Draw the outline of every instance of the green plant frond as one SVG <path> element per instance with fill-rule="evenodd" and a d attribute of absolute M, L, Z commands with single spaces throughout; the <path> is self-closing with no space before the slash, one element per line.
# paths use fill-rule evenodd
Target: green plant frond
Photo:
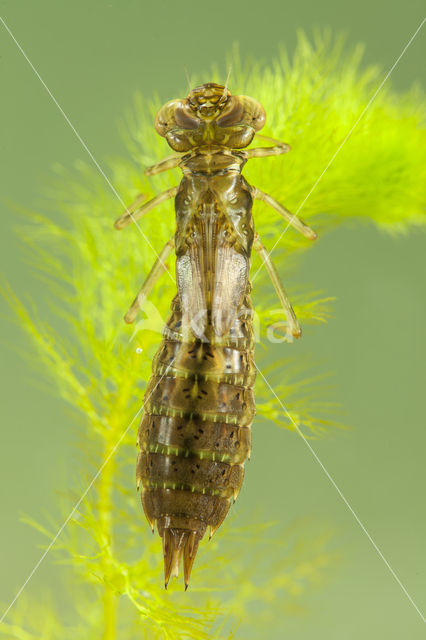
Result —
<path fill-rule="evenodd" d="M 273 421 L 278 426 L 294 431 L 297 427 L 305 437 L 323 435 L 332 428 L 346 428 L 338 418 L 342 410 L 336 403 L 329 400 L 332 390 L 326 380 L 331 376 L 324 373 L 313 373 L 318 367 L 307 361 L 301 363 L 298 359 L 287 357 L 284 367 L 282 358 L 277 357 L 273 364 L 263 364 L 263 358 L 259 358 L 259 371 L 257 375 L 256 394 L 257 413 L 265 418 Z"/>
<path fill-rule="evenodd" d="M 332 315 L 332 304 L 336 299 L 329 296 L 324 296 L 323 292 L 310 292 L 302 294 L 291 294 L 292 306 L 298 319 L 301 324 L 312 324 L 325 323 Z M 262 297 L 262 301 L 259 305 L 255 306 L 255 313 L 258 317 L 261 329 L 267 327 L 273 323 L 279 321 L 285 321 L 286 319 L 284 312 L 274 291 L 269 294 L 265 293 Z"/>
<path fill-rule="evenodd" d="M 135 415 L 141 406 L 153 356 L 160 341 L 161 321 L 166 319 L 175 290 L 173 260 L 168 261 L 172 277 L 164 274 L 134 327 L 125 327 L 122 318 L 158 254 L 175 230 L 172 206 L 165 204 L 119 234 L 112 225 L 127 204 L 140 192 L 148 198 L 180 181 L 179 171 L 145 177 L 142 169 L 171 153 L 153 129 L 153 119 L 160 102 L 137 96 L 121 127 L 131 158 L 111 160 L 107 172 L 119 196 L 119 200 L 96 171 L 81 161 L 72 172 L 56 166 L 56 177 L 47 190 L 46 215 L 21 209 L 19 232 L 46 286 L 47 301 L 30 311 L 16 293 L 5 287 L 5 294 L 56 390 L 81 415 L 80 447 L 84 452 L 84 473 L 72 482 L 73 491 L 61 499 L 65 518 L 110 453 L 120 444 L 55 545 L 61 561 L 72 564 L 76 579 L 70 590 L 79 621 L 75 628 L 51 614 L 36 616 L 18 605 L 0 634 L 19 640 L 92 639 L 103 633 L 106 639 L 174 638 L 190 639 L 243 637 L 245 625 L 261 624 L 277 598 L 287 613 L 297 611 L 309 589 L 323 578 L 334 561 L 326 536 L 284 531 L 275 537 L 262 527 L 233 539 L 232 515 L 220 540 L 201 546 L 190 599 L 171 584 L 167 595 L 163 589 L 161 540 L 151 536 L 128 481 L 134 463 Z M 268 117 L 264 134 L 290 143 L 292 150 L 287 156 L 251 160 L 243 171 L 249 182 L 272 195 L 322 234 L 342 223 L 369 221 L 390 233 L 399 233 L 425 225 L 425 167 L 424 96 L 417 88 L 397 97 L 387 84 L 365 110 L 382 77 L 377 67 L 362 69 L 362 47 L 345 54 L 344 40 L 327 32 L 310 39 L 301 32 L 293 57 L 283 50 L 272 65 L 243 61 L 234 48 L 232 92 L 251 95 L 263 103 Z M 320 435 L 335 424 L 335 408 L 321 382 L 309 373 L 307 364 L 294 362 L 285 346 L 279 351 L 279 369 L 264 366 L 263 356 L 271 346 L 262 335 L 256 351 L 260 367 L 304 435 Z M 299 259 L 312 244 L 289 228 L 272 253 L 279 273 L 291 277 Z M 327 321 L 332 300 L 328 294 L 300 289 L 292 299 L 302 323 Z M 281 236 L 286 223 L 270 208 L 254 203 L 255 225 L 269 250 Z M 257 320 L 262 330 L 277 319 L 271 312 L 278 308 L 263 269 L 254 282 Z M 256 389 L 259 414 L 291 430 L 294 426 L 259 374 Z M 51 535 L 51 527 L 35 524 L 40 532 Z M 198 81 L 219 80 L 217 72 Z M 362 117 L 345 143 L 351 127 Z"/>
<path fill-rule="evenodd" d="M 311 292 L 302 297 L 302 295 L 296 295 L 293 299 L 295 312 L 299 320 L 303 323 L 310 324 L 325 323 L 328 319 L 332 317 L 332 306 L 335 301 L 335 297 L 325 296 L 324 297 L 322 292 Z"/>
<path fill-rule="evenodd" d="M 71 640 L 71 635 L 68 634 L 66 627 L 57 621 L 53 606 L 52 599 L 46 592 L 43 599 L 36 603 L 31 602 L 24 593 L 16 604 L 16 608 L 9 613 L 8 620 L 3 621 L 0 627 L 0 637 L 9 640 L 56 640 L 59 636 L 65 640 Z"/>

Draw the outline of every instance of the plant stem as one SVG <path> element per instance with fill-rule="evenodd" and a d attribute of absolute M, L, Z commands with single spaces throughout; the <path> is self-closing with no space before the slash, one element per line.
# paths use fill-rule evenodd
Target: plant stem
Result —
<path fill-rule="evenodd" d="M 113 483 L 114 462 L 112 457 L 103 470 L 100 476 L 98 491 L 99 499 L 99 519 L 103 536 L 102 544 L 104 551 L 103 567 L 105 576 L 108 576 L 111 572 L 112 567 L 111 562 L 113 538 L 112 507 L 111 495 Z M 104 623 L 102 640 L 115 640 L 116 636 L 116 614 L 117 596 L 106 582 L 104 586 L 105 591 L 102 599 L 103 609 L 103 619 Z M 112 447 L 111 438 L 113 429 L 105 435 L 105 459 L 110 453 Z"/>

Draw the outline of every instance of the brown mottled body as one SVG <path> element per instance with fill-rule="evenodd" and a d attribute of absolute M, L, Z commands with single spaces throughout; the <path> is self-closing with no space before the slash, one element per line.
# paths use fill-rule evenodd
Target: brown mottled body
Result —
<path fill-rule="evenodd" d="M 251 321 L 247 318 L 238 318 L 232 326 L 234 337 L 228 336 L 220 341 L 220 346 L 214 342 L 188 341 L 174 328 L 182 316 L 179 301 L 175 299 L 173 313 L 153 365 L 153 374 L 146 392 L 145 414 L 140 427 L 138 440 L 141 451 L 138 459 L 137 474 L 142 483 L 142 503 L 147 517 L 153 526 L 156 520 L 159 533 L 164 538 L 166 528 L 170 531 L 164 551 L 167 560 L 168 554 L 167 542 L 176 547 L 182 543 L 184 556 L 185 584 L 189 582 L 189 574 L 198 544 L 209 526 L 211 534 L 219 527 L 240 490 L 244 474 L 244 463 L 250 451 L 251 441 L 250 427 L 255 411 L 253 388 L 255 370 L 252 353 Z M 166 581 L 173 569 L 171 556 L 166 571 Z"/>
<path fill-rule="evenodd" d="M 240 490 L 244 475 L 244 463 L 250 451 L 251 436 L 250 429 L 255 411 L 253 388 L 255 378 L 254 347 L 248 277 L 244 280 L 245 288 L 231 323 L 227 326 L 227 318 L 213 310 L 218 245 L 230 236 L 243 254 L 247 271 L 253 237 L 250 190 L 239 172 L 244 160 L 240 156 L 217 149 L 188 154 L 181 163 L 184 174 L 176 199 L 177 229 L 176 233 L 177 275 L 178 284 L 186 276 L 179 271 L 180 263 L 195 252 L 204 276 L 205 302 L 196 326 L 190 328 L 188 309 L 184 309 L 179 295 L 174 299 L 172 313 L 166 327 L 161 345 L 153 363 L 153 374 L 146 392 L 145 414 L 140 427 L 138 441 L 141 449 L 136 473 L 142 485 L 142 502 L 148 521 L 157 523 L 158 531 L 165 541 L 166 579 L 178 561 L 180 547 L 183 554 L 185 579 L 186 584 L 198 544 L 209 526 L 211 534 L 219 527 Z M 176 553 L 168 553 L 169 545 Z"/>
<path fill-rule="evenodd" d="M 186 588 L 199 542 L 209 526 L 211 535 L 221 524 L 242 486 L 245 463 L 251 448 L 251 425 L 255 412 L 253 388 L 256 370 L 253 357 L 254 345 L 249 275 L 252 246 L 261 254 L 285 310 L 291 335 L 299 337 L 300 329 L 275 269 L 254 230 L 252 211 L 253 198 L 263 199 L 308 237 L 315 237 L 314 233 L 271 197 L 248 184 L 240 172 L 248 158 L 286 153 L 290 148 L 282 142 L 270 147 L 244 150 L 264 123 L 265 115 L 260 104 L 247 96 L 232 96 L 224 86 L 208 83 L 191 91 L 187 99 L 168 102 L 158 113 L 155 125 L 158 133 L 166 138 L 171 148 L 185 155 L 169 158 L 146 170 L 148 176 L 179 165 L 184 175 L 179 187 L 167 190 L 132 213 L 128 210 L 114 225 L 120 229 L 167 198 L 175 196 L 176 224 L 175 238 L 177 294 L 173 301 L 171 315 L 164 330 L 162 342 L 153 362 L 153 373 L 145 394 L 143 418 L 138 433 L 139 454 L 137 465 L 137 479 L 146 516 L 153 529 L 155 524 L 163 541 L 166 587 L 171 575 L 177 575 L 182 555 Z M 161 271 L 173 245 L 170 241 L 163 250 L 126 317 L 130 323 Z"/>

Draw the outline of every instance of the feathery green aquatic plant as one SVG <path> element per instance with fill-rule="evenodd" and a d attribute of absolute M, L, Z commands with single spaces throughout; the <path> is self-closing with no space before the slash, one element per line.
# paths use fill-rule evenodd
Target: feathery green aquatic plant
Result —
<path fill-rule="evenodd" d="M 175 285 L 166 274 L 158 284 L 135 331 L 122 323 L 122 316 L 156 257 L 135 227 L 119 234 L 111 227 L 122 207 L 97 171 L 80 162 L 76 175 L 58 168 L 59 177 L 50 191 L 50 214 L 27 213 L 19 234 L 32 249 L 34 260 L 50 293 L 52 324 L 43 321 L 43 306 L 30 313 L 20 295 L 9 291 L 8 296 L 56 390 L 79 412 L 79 426 L 84 444 L 79 481 L 73 471 L 73 491 L 61 507 L 65 518 L 105 459 L 109 460 L 52 550 L 63 561 L 72 565 L 74 576 L 70 583 L 70 602 L 75 614 L 72 623 L 22 596 L 0 629 L 0 635 L 21 640 L 116 638 L 217 638 L 244 637 L 244 625 L 259 620 L 278 599 L 289 611 L 310 584 L 319 580 L 332 559 L 323 537 L 307 539 L 302 530 L 278 536 L 274 528 L 246 527 L 232 515 L 223 528 L 226 535 L 201 546 L 190 592 L 184 594 L 174 586 L 165 594 L 162 584 L 161 540 L 150 535 L 133 488 L 136 418 L 150 372 L 152 357 L 159 343 L 162 319 L 166 318 Z M 361 47 L 346 55 L 342 41 L 318 36 L 312 44 L 302 33 L 292 59 L 283 51 L 272 65 L 242 64 L 234 51 L 232 92 L 252 95 L 264 105 L 268 117 L 264 133 L 289 142 L 294 150 L 288 156 L 250 161 L 245 171 L 246 177 L 296 212 L 372 97 L 382 77 L 377 68 L 361 69 Z M 426 223 L 424 208 L 424 101 L 418 88 L 397 96 L 385 85 L 304 204 L 301 214 L 321 234 L 343 222 L 368 219 L 389 232 L 401 232 Z M 177 171 L 146 179 L 142 169 L 168 154 L 167 144 L 156 135 L 151 122 L 160 103 L 147 101 L 139 96 L 123 127 L 132 159 L 120 159 L 110 163 L 109 176 L 120 197 L 129 204 L 140 191 L 149 197 L 180 180 Z M 279 352 L 280 366 L 288 372 L 286 380 L 264 366 L 269 351 L 264 328 L 275 319 L 269 310 L 277 307 L 263 269 L 254 285 L 254 300 L 261 329 L 256 358 L 302 429 L 321 432 L 331 421 L 330 406 L 315 399 L 316 380 L 310 386 L 298 381 L 290 359 L 291 347 L 283 345 Z M 170 237 L 174 225 L 171 205 L 163 205 L 143 219 L 141 227 L 157 252 Z M 287 284 L 292 281 L 286 276 L 309 243 L 292 230 L 287 231 L 272 255 Z M 301 323 L 324 321 L 329 313 L 327 299 L 317 294 L 296 294 L 288 287 Z M 285 227 L 273 211 L 256 203 L 254 213 L 257 229 L 270 248 Z M 260 378 L 256 388 L 258 413 L 288 428 L 293 427 Z M 51 540 L 58 526 L 36 525 Z M 298 368 L 299 381 L 308 375 Z M 219 79 L 215 73 L 201 80 Z M 254 259 L 253 273 L 260 266 Z"/>

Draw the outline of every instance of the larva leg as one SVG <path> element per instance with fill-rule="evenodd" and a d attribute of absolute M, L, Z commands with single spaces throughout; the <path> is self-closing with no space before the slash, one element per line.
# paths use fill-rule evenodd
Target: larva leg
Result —
<path fill-rule="evenodd" d="M 247 150 L 247 158 L 249 159 L 263 157 L 274 156 L 281 155 L 290 151 L 291 147 L 287 143 L 281 142 L 277 140 L 261 134 L 256 134 L 257 137 L 267 141 L 273 143 L 273 146 L 269 147 L 260 147 Z"/>
<path fill-rule="evenodd" d="M 130 324 L 134 322 L 136 316 L 144 301 L 148 297 L 159 278 L 166 269 L 165 263 L 173 249 L 174 245 L 174 238 L 171 238 L 163 248 L 153 266 L 136 297 L 124 318 L 126 323 Z"/>
<path fill-rule="evenodd" d="M 301 336 L 301 329 L 285 290 L 282 284 L 278 273 L 265 246 L 261 242 L 258 234 L 256 234 L 253 247 L 262 259 L 265 265 L 279 299 L 285 311 L 289 332 L 293 337 L 298 338 Z"/>
<path fill-rule="evenodd" d="M 126 212 L 132 212 L 138 209 L 141 205 L 146 199 L 146 195 L 144 193 L 140 193 L 136 198 L 132 204 L 128 206 Z"/>
<path fill-rule="evenodd" d="M 149 201 L 144 204 L 133 212 L 128 210 L 119 218 L 114 222 L 114 227 L 119 230 L 140 218 L 153 208 L 170 198 L 174 197 L 177 194 L 178 186 L 169 189 L 157 195 Z M 134 206 L 132 205 L 130 209 Z"/>
<path fill-rule="evenodd" d="M 144 172 L 146 176 L 151 176 L 159 173 L 165 171 L 175 168 L 180 164 L 181 156 L 172 155 L 174 156 L 170 156 L 155 164 L 146 168 Z"/>
<path fill-rule="evenodd" d="M 292 226 L 306 237 L 310 239 L 316 239 L 317 235 L 315 231 L 308 226 L 299 218 L 293 214 L 271 196 L 268 194 L 255 187 L 252 187 L 252 196 L 256 199 L 260 200 L 268 204 L 273 208 Z"/>

